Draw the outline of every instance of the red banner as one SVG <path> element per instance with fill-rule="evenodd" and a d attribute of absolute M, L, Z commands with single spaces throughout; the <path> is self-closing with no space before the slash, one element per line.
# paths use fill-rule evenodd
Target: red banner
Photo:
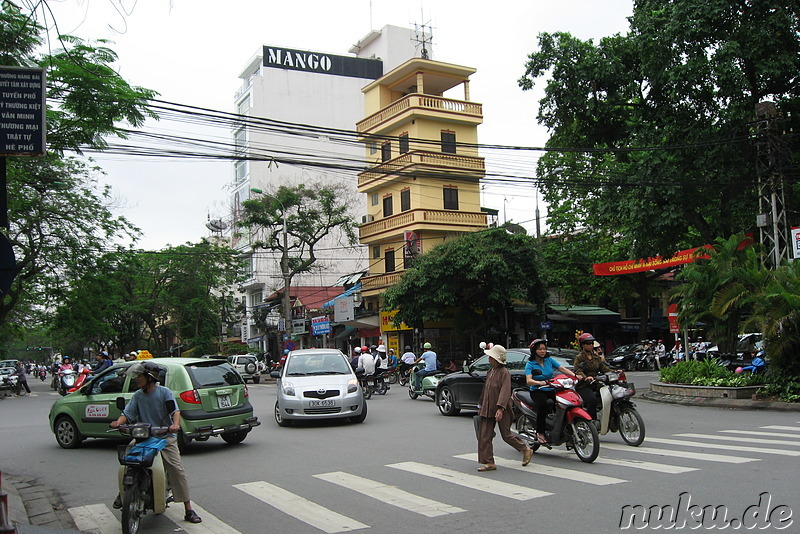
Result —
<path fill-rule="evenodd" d="M 703 247 L 697 247 L 678 252 L 670 258 L 664 259 L 659 256 L 647 259 L 641 259 L 595 264 L 593 266 L 594 274 L 600 276 L 619 275 L 667 268 L 682 264 L 691 263 L 698 259 L 705 259 L 709 257 L 703 253 L 698 254 L 694 253 L 700 248 L 711 248 L 710 244 Z"/>

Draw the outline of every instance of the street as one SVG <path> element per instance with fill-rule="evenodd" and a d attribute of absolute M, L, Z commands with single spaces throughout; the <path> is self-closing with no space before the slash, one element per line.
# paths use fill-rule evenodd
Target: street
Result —
<path fill-rule="evenodd" d="M 219 439 L 197 444 L 184 457 L 195 508 L 205 521 L 197 526 L 182 521 L 182 506 L 172 505 L 163 516 L 145 515 L 141 529 L 158 534 L 172 532 L 254 533 L 269 532 L 341 532 L 370 528 L 370 532 L 403 533 L 429 530 L 464 533 L 554 531 L 619 532 L 621 519 L 630 522 L 631 507 L 726 506 L 728 519 L 778 522 L 795 521 L 786 531 L 797 531 L 797 518 L 785 516 L 800 511 L 796 477 L 800 463 L 800 412 L 743 411 L 656 403 L 634 398 L 646 424 L 647 436 L 641 448 L 627 447 L 617 433 L 601 437 L 601 454 L 594 464 L 586 464 L 562 447 L 536 452 L 530 465 L 522 468 L 520 455 L 497 437 L 494 446 L 499 470 L 479 475 L 471 412 L 444 418 L 430 399 L 410 400 L 405 389 L 395 384 L 386 396 L 374 396 L 369 402 L 369 414 L 364 424 L 310 423 L 280 429 L 274 421 L 275 383 L 248 385 L 255 413 L 262 422 L 241 445 L 229 446 Z M 0 400 L 1 471 L 34 477 L 59 491 L 80 529 L 105 533 L 120 532 L 118 511 L 112 510 L 118 466 L 114 441 L 88 440 L 77 450 L 61 450 L 48 427 L 47 412 L 57 397 L 46 382 L 30 381 L 33 395 Z M 657 373 L 631 373 L 629 377 L 641 391 Z"/>

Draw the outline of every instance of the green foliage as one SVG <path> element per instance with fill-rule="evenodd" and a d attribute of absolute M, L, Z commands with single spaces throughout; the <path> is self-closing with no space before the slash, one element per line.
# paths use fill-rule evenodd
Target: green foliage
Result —
<path fill-rule="evenodd" d="M 779 375 L 775 373 L 768 373 L 769 382 L 760 392 L 765 396 L 776 396 L 787 402 L 800 402 L 800 375 Z"/>
<path fill-rule="evenodd" d="M 425 321 L 439 320 L 454 312 L 455 328 L 477 335 L 484 335 L 489 328 L 504 326 L 506 309 L 520 301 L 532 304 L 541 310 L 547 294 L 540 277 L 540 267 L 535 247 L 536 240 L 528 236 L 508 233 L 504 227 L 466 234 L 434 248 L 415 260 L 411 268 L 406 270 L 400 281 L 384 293 L 383 310 L 399 310 L 394 319 L 397 324 L 404 322 L 409 325 L 419 326 Z"/>
<path fill-rule="evenodd" d="M 660 369 L 660 380 L 667 383 L 692 384 L 696 378 L 705 380 L 725 378 L 735 374 L 727 370 L 726 368 L 719 365 L 719 360 L 715 358 L 699 361 L 684 361 L 672 366 Z"/>

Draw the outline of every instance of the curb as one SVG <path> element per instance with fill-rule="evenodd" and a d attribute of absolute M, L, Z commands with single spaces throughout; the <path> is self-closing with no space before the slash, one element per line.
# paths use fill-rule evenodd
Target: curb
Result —
<path fill-rule="evenodd" d="M 8 513 L 10 523 L 16 527 L 17 534 L 80 534 L 80 531 L 76 529 L 71 517 L 61 501 L 59 495 L 53 490 L 38 484 L 35 479 L 3 473 L 3 489 L 8 495 Z"/>
<path fill-rule="evenodd" d="M 691 397 L 656 393 L 648 390 L 641 395 L 641 397 L 648 400 L 667 403 L 711 407 L 725 408 L 743 410 L 769 410 L 787 412 L 800 412 L 800 403 L 791 403 L 771 401 L 763 401 L 744 399 L 729 399 L 705 397 Z"/>

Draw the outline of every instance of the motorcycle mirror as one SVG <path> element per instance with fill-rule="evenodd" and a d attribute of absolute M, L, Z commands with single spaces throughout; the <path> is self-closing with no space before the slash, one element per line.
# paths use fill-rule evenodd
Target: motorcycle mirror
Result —
<path fill-rule="evenodd" d="M 125 407 L 126 403 L 124 397 L 117 397 L 115 403 L 116 403 L 116 407 L 121 411 L 123 411 Z"/>

